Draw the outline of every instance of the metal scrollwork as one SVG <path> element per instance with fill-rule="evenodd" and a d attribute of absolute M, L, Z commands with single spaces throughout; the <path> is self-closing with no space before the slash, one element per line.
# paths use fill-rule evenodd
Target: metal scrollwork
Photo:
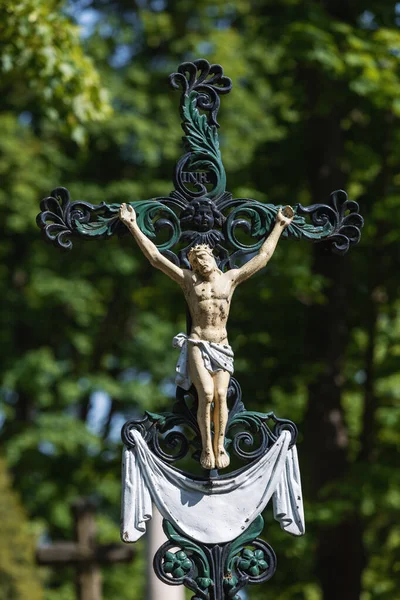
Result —
<path fill-rule="evenodd" d="M 363 225 L 363 219 L 359 212 L 359 207 L 356 202 L 348 200 L 346 192 L 338 190 L 331 194 L 330 205 L 318 204 L 307 207 L 298 204 L 293 206 L 295 215 L 291 224 L 283 233 L 282 238 L 305 239 L 316 242 L 325 240 L 331 242 L 334 252 L 341 254 L 346 253 L 351 246 L 359 242 Z M 256 252 L 261 246 L 272 227 L 278 211 L 283 206 L 268 204 L 262 204 L 250 199 L 234 199 L 224 208 L 233 208 L 224 225 L 224 233 L 227 240 L 234 249 L 247 253 Z M 240 229 L 248 235 L 252 241 L 247 244 L 238 240 L 236 229 Z M 304 215 L 311 217 L 311 223 L 307 223 Z"/>
<path fill-rule="evenodd" d="M 220 95 L 229 93 L 232 87 L 231 79 L 224 76 L 222 66 L 215 64 L 209 64 L 205 59 L 200 59 L 193 62 L 187 62 L 180 65 L 177 72 L 170 75 L 169 79 L 171 86 L 175 89 L 181 88 L 182 92 L 180 106 L 182 125 L 185 135 L 183 139 L 186 153 L 178 162 L 175 169 L 174 182 L 176 190 L 189 200 L 207 195 L 211 199 L 219 198 L 225 191 L 226 183 L 226 176 L 221 157 L 217 130 L 219 126 L 216 119 L 220 104 Z M 187 169 L 192 174 L 194 190 L 185 185 L 184 176 Z M 209 176 L 208 183 L 213 186 L 208 190 L 202 179 L 197 180 L 193 173 L 200 173 L 205 180 Z M 200 114 L 199 110 L 203 111 L 207 114 Z"/>
<path fill-rule="evenodd" d="M 169 540 L 160 547 L 155 556 L 153 564 L 157 576 L 164 582 L 170 585 L 183 585 L 195 593 L 191 600 L 238 600 L 238 592 L 248 584 L 256 584 L 268 581 L 275 574 L 277 561 L 275 554 L 270 545 L 257 537 L 261 533 L 264 523 L 262 517 L 258 516 L 245 532 L 230 543 L 213 545 L 209 544 L 200 544 L 177 531 L 168 520 L 163 520 L 163 529 Z"/>
<path fill-rule="evenodd" d="M 168 464 L 174 463 L 185 458 L 191 448 L 199 454 L 199 444 L 196 439 L 196 435 L 198 431 L 197 423 L 188 423 L 183 416 L 172 413 L 164 413 L 160 415 L 154 413 L 146 412 L 146 416 L 142 419 L 134 419 L 129 421 L 123 426 L 121 434 L 123 443 L 128 447 L 134 446 L 134 440 L 131 434 L 132 429 L 139 431 L 153 453 L 164 462 Z M 175 429 L 180 426 L 182 429 Z"/>
<path fill-rule="evenodd" d="M 100 237 L 106 235 L 112 235 L 118 227 L 121 229 L 121 224 L 116 215 L 112 205 L 107 205 L 103 203 L 97 206 L 91 204 L 83 201 L 71 202 L 69 193 L 67 189 L 62 187 L 58 187 L 51 192 L 50 196 L 42 200 L 40 207 L 41 211 L 37 217 L 37 224 L 44 232 L 47 239 L 57 246 L 63 249 L 72 249 L 72 243 L 70 237 L 74 235 L 79 226 L 87 226 L 90 222 L 93 215 L 96 217 L 96 224 L 97 230 L 93 235 Z M 104 231 L 102 230 L 104 218 L 108 219 L 109 225 Z"/>
<path fill-rule="evenodd" d="M 267 414 L 244 410 L 236 415 L 228 422 L 227 437 L 228 450 L 240 459 L 248 461 L 255 461 L 262 457 L 271 445 L 275 443 L 281 433 L 284 429 L 289 431 L 291 435 L 290 448 L 296 443 L 297 435 L 297 428 L 293 422 L 288 420 L 278 419 L 272 412 Z M 266 423 L 272 419 L 275 425 L 272 430 Z"/>
<path fill-rule="evenodd" d="M 342 190 L 337 190 L 332 193 L 330 197 L 330 205 L 323 205 L 317 204 L 306 207 L 298 204 L 298 210 L 301 214 L 310 215 L 313 224 L 316 228 L 322 227 L 326 234 L 318 237 L 317 241 L 321 241 L 325 240 L 330 242 L 333 252 L 340 254 L 345 254 L 351 246 L 357 244 L 360 240 L 361 234 L 361 230 L 364 224 L 363 218 L 359 213 L 359 205 L 355 201 L 349 200 L 346 192 Z"/>
<path fill-rule="evenodd" d="M 199 108 L 209 113 L 209 120 L 211 124 L 217 127 L 219 126 L 216 119 L 220 104 L 219 94 L 228 94 L 232 88 L 232 83 L 231 79 L 225 76 L 221 65 L 215 64 L 209 64 L 207 60 L 203 59 L 198 59 L 192 62 L 185 62 L 180 65 L 177 72 L 170 75 L 169 78 L 170 85 L 175 89 L 181 88 L 184 96 L 189 96 L 191 92 L 195 91 L 197 93 L 196 104 Z"/>
<path fill-rule="evenodd" d="M 115 233 L 122 235 L 127 233 L 127 229 L 118 218 L 120 204 L 109 204 L 103 203 L 95 205 L 82 201 L 71 201 L 69 191 L 65 188 L 60 187 L 53 190 L 50 196 L 41 201 L 41 212 L 37 217 L 37 224 L 43 231 L 47 239 L 55 245 L 63 249 L 72 249 L 71 237 L 78 236 L 88 239 L 111 237 Z M 167 230 L 169 234 L 167 241 L 157 244 L 161 252 L 168 251 L 177 244 L 181 235 L 181 231 L 179 221 L 175 213 L 163 200 L 169 201 L 169 198 L 157 198 L 155 199 L 131 203 L 136 212 L 138 225 L 145 235 L 154 239 L 161 230 Z"/>
<path fill-rule="evenodd" d="M 220 96 L 230 92 L 233 83 L 224 74 L 221 66 L 201 59 L 192 62 L 184 62 L 169 78 L 172 88 L 181 90 L 180 110 L 184 135 L 185 154 L 176 163 L 174 179 L 175 188 L 169 196 L 131 202 L 137 214 L 137 222 L 143 233 L 152 238 L 162 253 L 174 263 L 190 269 L 186 254 L 194 244 L 208 244 L 213 249 L 220 269 L 230 269 L 247 260 L 259 249 L 271 230 L 280 206 L 243 198 L 234 199 L 226 189 L 226 176 L 219 147 L 217 115 L 220 105 Z M 71 202 L 69 192 L 60 186 L 41 202 L 41 212 L 37 218 L 38 225 L 53 244 L 64 249 L 72 249 L 71 237 L 83 237 L 88 239 L 105 238 L 126 233 L 127 229 L 118 219 L 119 205 L 103 203 L 97 205 L 82 201 Z M 348 199 L 344 190 L 332 192 L 329 204 L 316 204 L 306 207 L 299 204 L 294 205 L 295 218 L 283 234 L 282 238 L 303 239 L 313 242 L 328 241 L 334 253 L 343 254 L 359 241 L 363 222 L 357 203 Z M 169 233 L 167 240 L 157 244 L 157 235 L 161 230 Z"/>
<path fill-rule="evenodd" d="M 144 418 L 128 421 L 124 426 L 121 433 L 123 442 L 127 447 L 135 445 L 131 432 L 132 428 L 138 430 L 154 454 L 167 464 L 173 464 L 187 457 L 188 453 L 192 452 L 191 456 L 197 462 L 200 454 L 199 431 L 196 415 L 197 411 L 197 394 L 194 386 L 187 392 L 178 387 L 173 411 L 159 414 L 147 412 Z M 262 413 L 246 410 L 242 401 L 242 396 L 240 386 L 236 379 L 231 378 L 229 387 L 227 400 L 230 408 L 226 436 L 226 448 L 229 453 L 248 464 L 258 461 L 277 440 L 283 429 L 290 431 L 291 436 L 290 448 L 296 443 L 297 435 L 297 427 L 292 421 L 278 418 L 272 413 Z M 229 476 L 235 475 L 233 471 Z"/>
<path fill-rule="evenodd" d="M 121 437 L 123 442 L 127 447 L 131 447 L 135 446 L 135 441 L 131 433 L 132 429 L 138 431 L 147 443 L 151 438 L 152 434 L 150 431 L 150 427 L 148 427 L 148 417 L 146 416 L 138 419 L 133 419 L 126 422 L 122 428 L 121 433 Z"/>
<path fill-rule="evenodd" d="M 194 90 L 187 94 L 183 95 L 181 106 L 182 126 L 185 132 L 184 145 L 187 152 L 178 162 L 175 170 L 174 181 L 176 189 L 189 199 L 206 195 L 210 198 L 218 198 L 225 192 L 226 182 L 226 176 L 219 147 L 217 128 L 215 124 L 210 125 L 209 121 L 206 116 L 199 113 L 200 100 L 203 95 Z M 192 178 L 194 183 L 195 190 L 191 190 L 184 183 L 184 174 L 188 168 L 190 173 L 204 173 L 202 178 L 213 185 L 208 191 L 206 185 L 193 174 Z"/>
<path fill-rule="evenodd" d="M 195 592 L 194 600 L 198 599 L 209 600 L 210 596 L 208 590 L 213 585 L 212 574 L 212 563 L 210 563 L 207 547 L 203 547 L 198 543 L 182 534 L 175 529 L 170 522 L 163 520 L 163 528 L 165 533 L 169 540 L 162 545 L 155 555 L 153 565 L 157 576 L 165 583 L 172 585 L 184 585 Z M 173 552 L 170 551 L 177 546 L 180 550 Z"/>
<path fill-rule="evenodd" d="M 232 199 L 230 194 L 224 193 L 223 197 L 215 202 L 208 197 L 192 198 L 186 202 L 180 194 L 129 203 L 135 208 L 138 224 L 143 233 L 154 240 L 160 251 L 177 264 L 190 269 L 186 254 L 194 244 L 207 244 L 215 250 L 216 258 L 220 268 L 234 268 L 239 257 L 247 257 L 259 249 L 271 230 L 280 206 L 265 204 L 249 199 Z M 60 248 L 72 249 L 71 237 L 78 236 L 89 239 L 110 237 L 116 233 L 120 235 L 127 234 L 127 229 L 118 219 L 119 205 L 102 203 L 95 205 L 82 201 L 71 202 L 68 190 L 64 188 L 56 188 L 41 204 L 42 211 L 37 218 L 38 225 L 44 232 L 47 239 Z M 316 242 L 324 241 L 330 243 L 334 253 L 345 254 L 351 246 L 359 242 L 363 220 L 357 203 L 348 199 L 345 191 L 339 190 L 332 193 L 330 204 L 318 204 L 305 207 L 300 204 L 294 205 L 295 216 L 293 222 L 283 233 L 282 238 L 305 239 Z M 157 234 L 164 230 L 168 232 L 167 240 L 157 244 Z M 247 235 L 250 240 L 247 244 L 238 238 L 237 229 Z M 173 250 L 179 243 L 184 244 L 177 255 Z M 312 223 L 307 223 L 305 217 L 309 217 Z"/>

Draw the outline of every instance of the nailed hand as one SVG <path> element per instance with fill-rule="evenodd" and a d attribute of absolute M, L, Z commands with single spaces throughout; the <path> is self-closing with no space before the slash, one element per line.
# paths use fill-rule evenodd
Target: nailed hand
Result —
<path fill-rule="evenodd" d="M 131 205 L 124 203 L 120 205 L 119 213 L 119 217 L 122 222 L 127 225 L 130 224 L 135 224 L 136 222 L 136 213 L 134 209 Z"/>
<path fill-rule="evenodd" d="M 281 224 L 281 226 L 285 228 L 289 226 L 293 220 L 294 216 L 294 212 L 291 206 L 288 205 L 283 208 L 284 209 L 280 208 L 277 214 L 276 218 L 276 222 Z"/>

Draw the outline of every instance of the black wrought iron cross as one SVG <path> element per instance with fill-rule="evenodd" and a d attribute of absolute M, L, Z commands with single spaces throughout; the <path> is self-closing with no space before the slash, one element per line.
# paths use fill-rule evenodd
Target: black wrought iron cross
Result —
<path fill-rule="evenodd" d="M 221 269 L 232 268 L 258 250 L 268 235 L 280 207 L 245 198 L 234 198 L 226 189 L 226 176 L 219 147 L 217 115 L 220 105 L 220 96 L 230 92 L 233 82 L 223 74 L 222 66 L 201 59 L 181 64 L 177 72 L 170 75 L 169 82 L 174 89 L 181 89 L 180 111 L 184 133 L 183 140 L 185 151 L 176 164 L 174 175 L 174 190 L 167 196 L 131 202 L 135 209 L 139 226 L 145 235 L 152 239 L 162 253 L 175 263 L 188 268 L 187 253 L 193 245 L 205 243 L 212 247 Z M 115 234 L 124 234 L 128 231 L 118 218 L 119 204 L 91 204 L 85 201 L 71 201 L 67 188 L 57 187 L 41 203 L 41 211 L 37 218 L 38 226 L 44 231 L 46 238 L 60 248 L 72 249 L 72 237 L 107 239 Z M 316 204 L 306 207 L 299 204 L 294 205 L 295 218 L 282 237 L 304 239 L 314 242 L 326 241 L 330 243 L 334 252 L 342 254 L 359 241 L 363 222 L 357 203 L 348 199 L 345 191 L 339 190 L 332 193 L 328 204 Z M 170 233 L 167 241 L 157 243 L 157 235 L 163 229 Z M 242 243 L 237 236 L 238 229 L 249 234 L 249 243 Z"/>
<path fill-rule="evenodd" d="M 154 241 L 161 253 L 178 266 L 189 268 L 188 252 L 196 244 L 206 244 L 211 247 L 219 267 L 223 272 L 247 261 L 263 244 L 274 224 L 280 207 L 245 198 L 234 198 L 226 189 L 226 176 L 219 147 L 217 115 L 221 96 L 230 92 L 232 85 L 221 66 L 200 59 L 182 64 L 168 79 L 173 89 L 181 89 L 180 110 L 184 135 L 185 154 L 177 161 L 174 174 L 174 189 L 168 196 L 132 201 L 140 230 Z M 272 548 L 257 537 L 263 529 L 263 519 L 260 513 L 240 536 L 228 542 L 211 544 L 197 542 L 169 520 L 164 518 L 163 526 L 169 540 L 156 553 L 153 566 L 159 578 L 171 585 L 184 585 L 194 592 L 193 600 L 238 600 L 238 591 L 248 584 L 265 582 L 273 576 L 276 568 L 276 559 Z M 145 417 L 129 421 L 123 428 L 122 439 L 127 449 L 135 447 L 135 432 L 139 432 L 151 452 L 165 464 L 174 465 L 190 455 L 196 460 L 199 454 L 199 430 L 196 418 L 197 402 L 196 390 L 194 386 L 187 392 L 178 386 L 175 404 L 171 412 L 156 414 L 147 412 Z M 71 238 L 101 239 L 129 232 L 119 218 L 119 203 L 94 205 L 84 201 L 71 201 L 67 189 L 59 187 L 43 200 L 37 222 L 48 240 L 62 249 L 72 249 Z M 328 204 L 294 205 L 294 219 L 283 233 L 283 237 L 329 243 L 335 253 L 344 254 L 359 241 L 363 222 L 357 203 L 348 199 L 345 191 L 339 190 L 332 193 Z M 236 464 L 243 462 L 253 466 L 277 443 L 283 431 L 290 432 L 290 448 L 296 443 L 297 427 L 290 421 L 278 418 L 272 413 L 263 414 L 245 410 L 238 381 L 231 377 L 228 394 L 229 414 L 225 442 Z M 216 480 L 229 477 L 212 470 L 199 480 L 211 488 Z M 245 466 L 229 473 L 230 478 L 240 475 Z M 160 241 L 159 233 L 167 231 L 167 241 Z M 242 242 L 243 233 L 247 234 L 247 243 Z"/>

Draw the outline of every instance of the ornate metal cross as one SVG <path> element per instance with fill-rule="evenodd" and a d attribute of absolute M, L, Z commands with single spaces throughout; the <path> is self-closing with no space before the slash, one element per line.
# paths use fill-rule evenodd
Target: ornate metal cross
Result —
<path fill-rule="evenodd" d="M 234 198 L 226 189 L 226 176 L 219 147 L 217 115 L 220 105 L 220 96 L 230 92 L 232 84 L 220 65 L 211 65 L 203 58 L 190 63 L 183 63 L 169 78 L 172 88 L 182 90 L 180 108 L 184 136 L 183 141 L 186 153 L 177 161 L 174 174 L 174 190 L 168 196 L 132 202 L 138 216 L 138 223 L 145 235 L 155 239 L 158 232 L 163 229 L 169 232 L 169 239 L 158 246 L 161 252 L 175 263 L 188 267 L 187 252 L 194 244 L 206 243 L 215 249 L 222 269 L 234 267 L 239 259 L 257 250 L 269 232 L 279 207 L 245 198 Z M 127 234 L 126 228 L 118 219 L 119 204 L 106 204 L 94 205 L 84 201 L 71 201 L 67 189 L 60 187 L 52 191 L 50 196 L 42 201 L 37 223 L 48 239 L 60 248 L 72 249 L 71 237 L 77 236 L 89 239 L 110 237 L 115 234 Z M 329 204 L 316 204 L 306 207 L 300 204 L 294 205 L 295 215 L 294 221 L 284 234 L 286 238 L 305 239 L 313 242 L 328 241 L 334 252 L 342 254 L 359 241 L 363 220 L 356 202 L 348 200 L 345 191 L 339 190 L 332 193 Z M 241 243 L 236 235 L 238 228 L 250 234 L 253 241 L 249 244 Z"/>
<path fill-rule="evenodd" d="M 237 592 L 249 583 L 260 583 L 272 577 L 276 568 L 275 554 L 269 545 L 257 538 L 263 527 L 262 511 L 269 499 L 273 499 L 275 516 L 282 528 L 296 535 L 304 533 L 301 492 L 295 445 L 298 430 L 292 421 L 277 418 L 273 413 L 263 414 L 245 410 L 238 381 L 231 377 L 228 390 L 229 415 L 225 435 L 225 447 L 231 458 L 231 473 L 220 475 L 215 468 L 195 475 L 178 468 L 192 459 L 192 472 L 199 473 L 200 435 L 198 420 L 198 394 L 194 386 L 187 390 L 177 386 L 176 401 L 171 412 L 160 414 L 149 413 L 142 419 L 130 421 L 123 427 L 122 436 L 125 447 L 125 480 L 122 539 L 133 542 L 145 531 L 145 522 L 151 515 L 150 496 L 164 517 L 164 529 L 169 539 L 158 551 L 154 560 L 154 568 L 160 579 L 172 585 L 184 585 L 194 592 L 193 600 L 215 600 L 238 599 Z M 220 66 L 200 60 L 184 63 L 168 78 L 172 87 L 181 90 L 180 110 L 184 135 L 185 154 L 177 161 L 174 174 L 174 190 L 167 196 L 128 203 L 135 209 L 138 229 L 155 244 L 161 254 L 177 267 L 180 273 L 191 269 L 190 257 L 192 249 L 199 246 L 211 248 L 220 274 L 226 273 L 248 262 L 263 246 L 280 214 L 282 207 L 245 198 L 234 198 L 226 189 L 226 176 L 219 147 L 217 115 L 221 96 L 230 92 L 232 85 Z M 91 239 L 127 234 L 128 229 L 119 218 L 120 205 L 103 203 L 97 206 L 84 201 L 72 201 L 66 188 L 57 188 L 42 202 L 37 221 L 48 240 L 60 248 L 71 249 L 73 236 Z M 350 201 L 343 190 L 332 193 L 328 204 L 293 205 L 294 216 L 281 237 L 329 243 L 335 253 L 344 254 L 359 241 L 363 221 L 356 202 Z M 245 506 L 237 490 L 255 497 L 255 506 Z M 159 241 L 161 232 L 168 232 L 166 241 Z M 192 329 L 189 318 L 188 336 Z"/>

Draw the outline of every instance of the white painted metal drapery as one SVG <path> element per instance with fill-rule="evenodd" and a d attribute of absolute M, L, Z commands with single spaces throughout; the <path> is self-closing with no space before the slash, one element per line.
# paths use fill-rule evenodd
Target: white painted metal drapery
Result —
<path fill-rule="evenodd" d="M 189 537 L 208 544 L 224 543 L 233 540 L 245 531 L 266 506 L 272 497 L 275 518 L 280 522 L 282 529 L 294 535 L 304 535 L 304 515 L 300 477 L 296 447 L 289 448 L 291 437 L 288 431 L 283 431 L 272 447 L 254 464 L 234 475 L 214 480 L 197 480 L 164 463 L 152 453 L 138 431 L 131 430 L 136 446 L 124 449 L 122 515 L 122 538 L 128 542 L 134 542 L 146 532 L 146 522 L 152 517 L 152 500 L 155 503 L 162 516 Z"/>

